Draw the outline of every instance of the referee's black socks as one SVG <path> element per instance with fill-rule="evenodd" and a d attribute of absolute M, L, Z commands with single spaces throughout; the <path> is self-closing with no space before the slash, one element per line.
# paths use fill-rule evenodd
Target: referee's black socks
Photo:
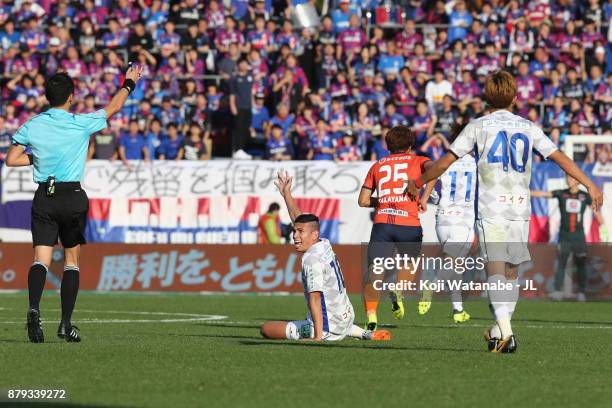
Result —
<path fill-rule="evenodd" d="M 61 286 L 61 298 L 62 322 L 66 323 L 70 323 L 71 318 L 74 308 L 79 288 L 79 280 L 80 278 L 78 266 L 66 265 L 64 271 Z"/>
<path fill-rule="evenodd" d="M 35 262 L 31 267 L 29 271 L 28 278 L 29 299 L 30 309 L 35 309 L 33 310 L 39 311 L 39 306 L 43 291 L 46 279 L 47 272 L 47 268 L 43 263 Z"/>

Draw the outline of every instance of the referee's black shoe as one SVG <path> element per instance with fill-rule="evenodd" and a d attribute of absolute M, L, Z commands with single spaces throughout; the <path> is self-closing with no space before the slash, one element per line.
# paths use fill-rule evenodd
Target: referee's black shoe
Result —
<path fill-rule="evenodd" d="M 44 343 L 44 335 L 40 318 L 40 314 L 38 310 L 32 309 L 27 313 L 27 324 L 26 324 L 28 335 L 29 341 L 33 343 Z"/>
<path fill-rule="evenodd" d="M 79 328 L 70 324 L 70 323 L 61 322 L 58 328 L 57 335 L 60 339 L 64 339 L 68 342 L 80 342 L 81 340 L 79 333 Z"/>

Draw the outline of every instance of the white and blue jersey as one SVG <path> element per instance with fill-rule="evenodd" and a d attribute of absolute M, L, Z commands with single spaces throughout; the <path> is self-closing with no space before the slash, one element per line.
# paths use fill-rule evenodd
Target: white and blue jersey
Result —
<path fill-rule="evenodd" d="M 336 256 L 329 241 L 322 238 L 319 242 L 310 247 L 302 257 L 302 270 L 301 274 L 304 291 L 307 303 L 311 292 L 321 292 L 321 300 L 323 320 L 323 336 L 336 340 L 341 339 L 349 333 L 354 321 L 354 311 L 351 303 L 347 295 L 343 276 Z M 313 321 L 309 313 L 307 320 Z"/>
<path fill-rule="evenodd" d="M 536 124 L 504 110 L 500 110 L 471 121 L 456 139 L 450 147 L 450 151 L 460 158 L 473 151 L 477 154 L 478 182 L 478 219 L 529 220 L 531 215 L 529 186 L 531 177 L 532 157 L 532 149 L 547 158 L 558 149 Z"/>
<path fill-rule="evenodd" d="M 18 144 L 30 148 L 34 157 L 34 183 L 45 183 L 51 175 L 55 177 L 56 182 L 79 182 L 83 175 L 90 138 L 92 134 L 106 128 L 107 123 L 106 113 L 103 109 L 87 114 L 75 114 L 59 109 L 52 108 L 47 111 L 35 116 L 20 127 L 12 138 L 13 144 Z"/>
<path fill-rule="evenodd" d="M 440 178 L 441 184 L 440 199 L 438 206 L 436 215 L 437 219 L 436 225 L 459 225 L 473 227 L 475 219 L 476 183 L 477 179 L 476 162 L 473 156 L 468 154 L 454 162 Z"/>

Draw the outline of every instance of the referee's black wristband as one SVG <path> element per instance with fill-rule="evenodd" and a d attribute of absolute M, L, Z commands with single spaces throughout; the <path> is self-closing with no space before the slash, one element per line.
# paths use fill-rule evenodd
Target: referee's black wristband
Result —
<path fill-rule="evenodd" d="M 131 95 L 131 92 L 135 89 L 136 83 L 132 80 L 128 78 L 126 78 L 123 83 L 121 87 L 121 88 L 125 88 Z"/>
<path fill-rule="evenodd" d="M 33 154 L 28 154 L 27 156 L 28 156 L 30 166 L 31 165 L 33 165 L 34 159 Z"/>

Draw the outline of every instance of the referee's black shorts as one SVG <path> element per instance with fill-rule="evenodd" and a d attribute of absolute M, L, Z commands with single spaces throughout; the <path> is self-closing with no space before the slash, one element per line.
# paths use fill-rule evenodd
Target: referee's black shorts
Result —
<path fill-rule="evenodd" d="M 31 228 L 34 246 L 55 246 L 59 239 L 64 248 L 70 248 L 86 243 L 84 235 L 89 204 L 87 195 L 78 182 L 68 182 L 66 183 L 56 183 L 55 194 L 51 197 L 47 196 L 45 183 L 41 183 L 35 194 L 32 205 L 32 219 Z"/>

